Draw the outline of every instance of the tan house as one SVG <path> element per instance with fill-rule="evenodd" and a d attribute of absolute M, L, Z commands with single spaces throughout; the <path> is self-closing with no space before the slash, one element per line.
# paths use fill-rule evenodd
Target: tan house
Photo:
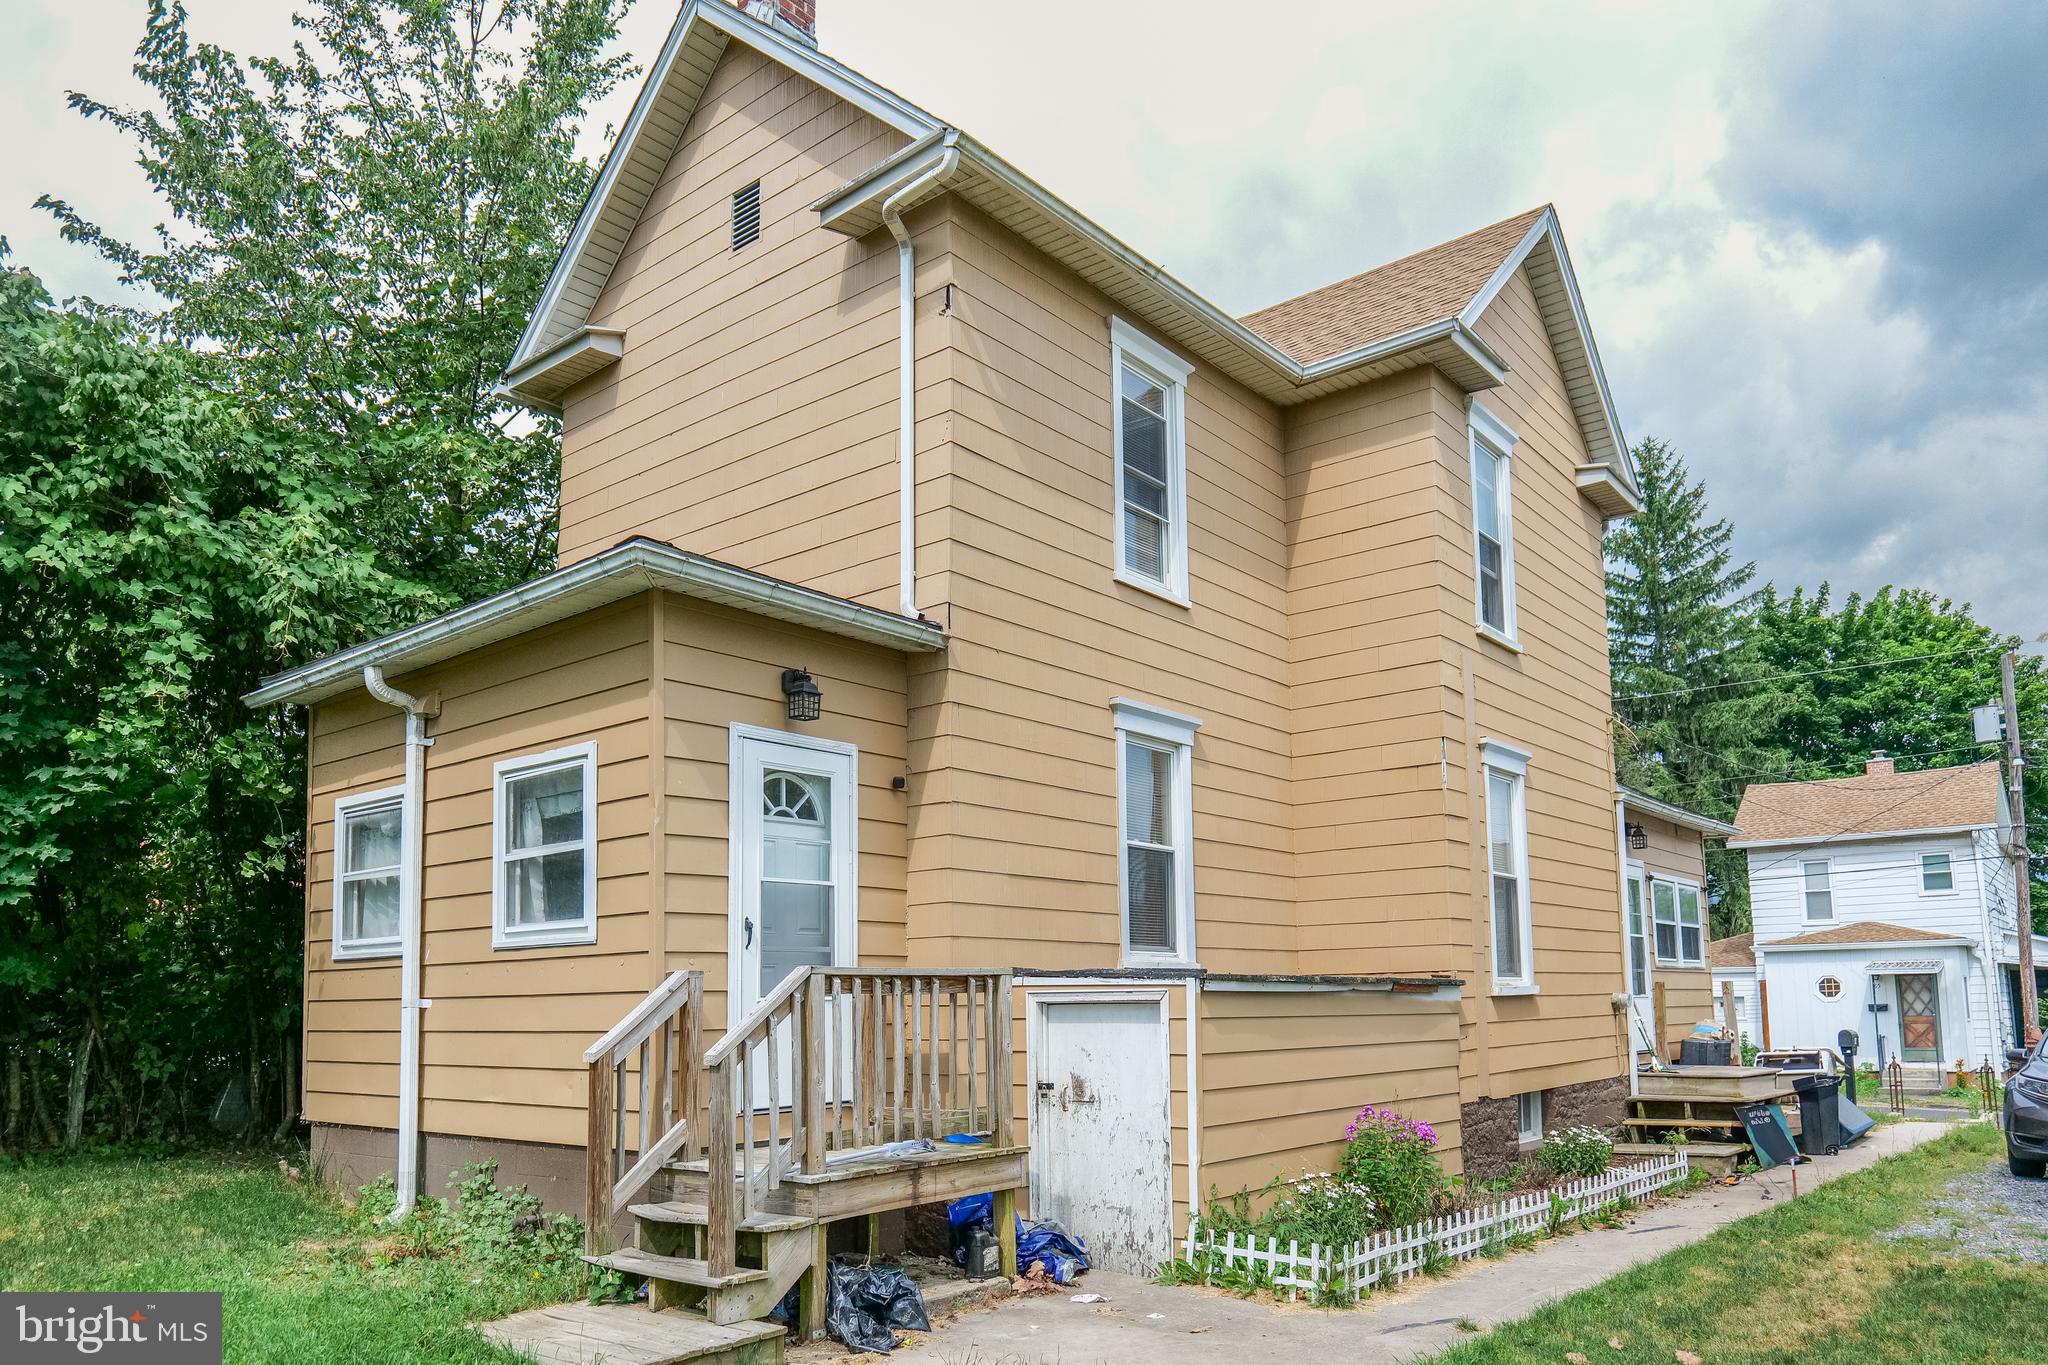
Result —
<path fill-rule="evenodd" d="M 735 1267 L 786 1284 L 776 1237 L 820 1253 L 832 1222 L 976 1188 L 1012 1189 L 1088 1237 L 1100 1264 L 1150 1271 L 1203 1195 L 1326 1166 L 1354 1109 L 1384 1103 L 1436 1125 L 1451 1170 L 1498 1171 L 1543 1126 L 1618 1115 L 1628 1047 L 1601 553 L 1604 525 L 1638 507 L 1632 473 L 1554 211 L 1545 207 L 1240 319 L 1229 316 L 980 144 L 817 50 L 801 4 L 761 18 L 712 0 L 685 3 L 506 373 L 508 392 L 563 419 L 559 570 L 533 583 L 267 681 L 248 700 L 310 708 L 305 1110 L 327 1169 L 347 1181 L 397 1167 L 404 1189 L 475 1151 L 605 1224 L 652 1179 L 669 1214 L 640 1213 L 635 1267 L 727 1318 L 741 1312 Z M 875 1154 L 881 1141 L 974 1133 L 988 1139 L 931 1158 Z"/>
<path fill-rule="evenodd" d="M 1625 841 L 1624 926 L 1633 1051 L 1638 1058 L 1654 1050 L 1666 1061 L 1676 1061 L 1680 1044 L 1697 1023 L 1718 1018 L 1708 920 L 1704 842 L 1708 838 L 1729 839 L 1739 835 L 1736 827 L 1625 787 L 1618 796 Z"/>

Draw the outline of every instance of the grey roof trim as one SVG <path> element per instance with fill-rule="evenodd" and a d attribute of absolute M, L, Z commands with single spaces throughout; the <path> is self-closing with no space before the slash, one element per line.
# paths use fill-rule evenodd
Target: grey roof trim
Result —
<path fill-rule="evenodd" d="M 1673 804 L 1661 801 L 1633 788 L 1623 785 L 1618 789 L 1624 805 L 1701 833 L 1727 838 L 1735 837 L 1740 831 L 1732 824 L 1714 819 Z"/>
<path fill-rule="evenodd" d="M 1819 943 L 1798 943 L 1783 941 L 1755 944 L 1758 951 L 1781 952 L 1858 952 L 1868 949 L 1905 949 L 1960 946 L 1971 946 L 1972 940 L 1962 937 L 1942 937 L 1895 940 Z"/>
<path fill-rule="evenodd" d="M 506 369 L 519 370 L 586 322 L 589 310 L 616 264 L 662 170 L 677 145 L 711 72 L 728 41 L 739 41 L 798 72 L 908 136 L 918 138 L 940 125 L 932 116 L 773 25 L 760 23 L 724 0 L 688 0 L 681 9 L 619 135 L 605 161 Z"/>
<path fill-rule="evenodd" d="M 543 577 L 408 628 L 350 648 L 268 678 L 241 699 L 252 709 L 287 703 L 309 704 L 358 688 L 364 666 L 376 665 L 395 671 L 424 667 L 651 589 L 663 589 L 786 622 L 908 652 L 936 652 L 945 646 L 944 632 L 937 625 L 837 597 L 645 539 L 635 539 Z"/>
<path fill-rule="evenodd" d="M 1447 317 L 1304 366 L 1075 209 L 967 134 L 943 129 L 919 139 L 816 204 L 822 226 L 860 237 L 879 227 L 879 205 L 892 192 L 935 169 L 949 148 L 960 153 L 954 173 L 934 181 L 919 202 L 949 190 L 1003 223 L 1161 331 L 1164 343 L 1183 348 L 1278 403 L 1294 403 L 1424 362 L 1435 363 L 1468 391 L 1494 387 L 1505 380 L 1508 366 L 1461 318 Z"/>
<path fill-rule="evenodd" d="M 1938 835 L 1962 834 L 1997 827 L 1992 821 L 1974 824 L 1875 831 L 1843 831 L 1794 837 L 1750 840 L 1737 838 L 1731 839 L 1727 846 L 1731 849 L 1758 849 L 1804 847 L 1830 847 L 1867 841 L 1882 841 Z"/>

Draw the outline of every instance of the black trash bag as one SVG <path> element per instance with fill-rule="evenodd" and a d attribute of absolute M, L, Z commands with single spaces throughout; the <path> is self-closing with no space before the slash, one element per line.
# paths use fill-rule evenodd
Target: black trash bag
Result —
<path fill-rule="evenodd" d="M 930 1324 L 920 1290 L 903 1269 L 868 1265 L 859 1260 L 844 1262 L 835 1259 L 828 1267 L 827 1327 L 830 1335 L 853 1349 L 887 1353 L 901 1343 L 894 1329 L 930 1331 Z"/>

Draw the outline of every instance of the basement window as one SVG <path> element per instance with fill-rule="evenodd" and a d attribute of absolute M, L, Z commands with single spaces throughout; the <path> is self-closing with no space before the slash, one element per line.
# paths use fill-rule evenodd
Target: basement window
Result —
<path fill-rule="evenodd" d="M 390 788 L 337 800 L 335 805 L 332 952 L 336 960 L 395 955 L 400 947 L 401 866 L 403 843 L 403 788 Z"/>
<path fill-rule="evenodd" d="M 758 180 L 736 191 L 732 198 L 732 250 L 738 252 L 755 241 L 761 236 L 761 186 Z"/>
<path fill-rule="evenodd" d="M 1543 1137 L 1543 1097 L 1541 1091 L 1523 1093 L 1517 1096 L 1518 1124 L 1518 1140 L 1524 1144 L 1540 1143 Z"/>
<path fill-rule="evenodd" d="M 587 744 L 499 762 L 494 769 L 494 903 L 493 944 L 494 948 L 591 943 L 596 939 L 596 745 Z"/>

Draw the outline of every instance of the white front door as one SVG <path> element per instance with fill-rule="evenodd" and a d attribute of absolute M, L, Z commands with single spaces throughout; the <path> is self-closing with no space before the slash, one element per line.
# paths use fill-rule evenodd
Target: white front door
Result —
<path fill-rule="evenodd" d="M 854 748 L 826 741 L 736 726 L 732 738 L 733 893 L 730 899 L 731 1017 L 736 1020 L 772 991 L 790 972 L 804 966 L 851 966 L 857 962 L 857 825 Z"/>
<path fill-rule="evenodd" d="M 1031 1208 L 1036 1216 L 1053 1219 L 1085 1242 L 1093 1266 L 1150 1277 L 1171 1254 L 1171 1147 L 1167 1021 L 1163 996 L 1069 998 L 1050 993 L 1033 998 L 1031 1022 Z"/>

